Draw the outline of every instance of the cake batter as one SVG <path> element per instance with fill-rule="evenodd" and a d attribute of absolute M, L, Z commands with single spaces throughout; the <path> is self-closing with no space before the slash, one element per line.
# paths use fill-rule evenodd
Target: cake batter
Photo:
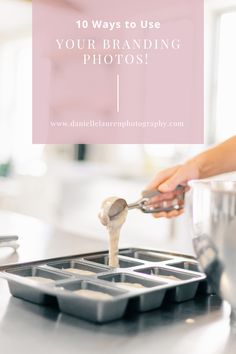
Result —
<path fill-rule="evenodd" d="M 122 288 L 126 290 L 133 290 L 143 288 L 144 288 L 146 287 L 139 283 L 120 282 L 115 282 L 115 284 Z"/>
<path fill-rule="evenodd" d="M 41 277 L 39 276 L 29 276 L 25 277 L 25 278 L 35 283 L 43 283 L 45 284 L 52 283 L 56 282 L 53 279 Z"/>
<path fill-rule="evenodd" d="M 96 273 L 91 271 L 79 269 L 77 268 L 62 268 L 62 270 L 68 272 L 80 275 L 88 276 L 96 274 Z"/>
<path fill-rule="evenodd" d="M 86 289 L 81 289 L 73 292 L 75 294 L 85 297 L 97 300 L 108 300 L 113 298 L 112 296 L 108 294 L 103 292 L 97 291 Z"/>
<path fill-rule="evenodd" d="M 111 219 L 110 220 L 109 213 L 110 209 L 113 204 L 116 200 L 121 198 L 113 197 L 109 197 L 102 203 L 101 210 L 99 214 L 99 217 L 102 224 L 107 227 L 107 228 L 109 235 L 109 266 L 114 267 L 119 267 L 119 258 L 118 260 L 119 244 L 120 230 L 126 219 L 128 211 L 128 207 L 124 208 L 124 210 L 116 216 Z"/>
<path fill-rule="evenodd" d="M 171 279 L 172 280 L 179 281 L 182 280 L 174 276 L 169 275 L 171 276 L 166 275 L 152 274 L 162 278 Z"/>

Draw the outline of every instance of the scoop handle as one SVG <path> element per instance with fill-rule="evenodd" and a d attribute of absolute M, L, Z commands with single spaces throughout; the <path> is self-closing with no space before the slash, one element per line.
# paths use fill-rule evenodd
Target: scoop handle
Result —
<path fill-rule="evenodd" d="M 144 198 L 151 199 L 153 197 L 158 196 L 156 195 L 161 195 L 166 194 L 162 192 L 157 189 L 153 190 L 144 190 L 142 193 L 142 197 Z M 173 192 L 177 191 L 181 191 L 181 189 L 184 195 L 184 187 L 182 185 L 178 185 L 174 191 Z"/>
<path fill-rule="evenodd" d="M 184 206 L 185 188 L 179 184 L 173 192 L 179 192 L 173 200 L 171 205 L 165 206 L 167 202 L 164 200 L 159 203 L 161 204 L 157 206 L 147 205 L 147 202 L 152 198 L 158 195 L 164 195 L 166 194 L 159 191 L 160 190 L 143 191 L 142 193 L 142 197 L 143 199 L 140 206 L 141 211 L 145 213 L 152 213 L 169 212 L 175 210 L 179 210 L 183 208 Z"/>

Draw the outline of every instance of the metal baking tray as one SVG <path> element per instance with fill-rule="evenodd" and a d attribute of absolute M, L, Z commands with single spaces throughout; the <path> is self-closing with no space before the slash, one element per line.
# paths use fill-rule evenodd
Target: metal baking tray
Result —
<path fill-rule="evenodd" d="M 7 278 L 9 287 L 11 294 L 15 296 L 38 304 L 47 305 L 51 304 L 56 303 L 56 299 L 54 293 L 50 294 L 50 288 L 44 284 L 40 284 L 41 286 L 38 284 L 29 280 L 28 277 L 34 276 L 49 279 L 53 281 L 50 285 L 60 284 L 64 280 L 72 278 L 69 274 L 64 274 L 60 272 L 56 272 L 52 270 L 37 266 L 30 266 L 17 266 L 14 268 L 7 270 L 3 273 L 3 277 Z"/>
<path fill-rule="evenodd" d="M 12 266 L 1 267 L 0 276 L 7 279 L 10 291 L 12 295 L 38 304 L 50 306 L 58 306 L 60 311 L 68 314 L 99 323 L 103 323 L 121 318 L 129 311 L 142 312 L 159 308 L 165 302 L 180 302 L 192 299 L 200 292 L 207 295 L 210 290 L 207 284 L 206 277 L 201 270 L 197 261 L 191 256 L 160 250 L 149 250 L 137 248 L 120 249 L 119 256 L 120 268 L 111 268 L 108 264 L 108 253 L 104 252 L 66 257 Z M 82 295 L 80 290 L 87 290 L 91 296 L 93 291 L 100 292 L 100 299 Z M 32 276 L 50 279 L 47 283 L 35 282 L 28 278 Z"/>

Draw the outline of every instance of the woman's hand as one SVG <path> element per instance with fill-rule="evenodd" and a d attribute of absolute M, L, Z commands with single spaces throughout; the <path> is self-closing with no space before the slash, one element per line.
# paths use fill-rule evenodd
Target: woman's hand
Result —
<path fill-rule="evenodd" d="M 157 174 L 153 181 L 147 186 L 146 190 L 158 189 L 161 192 L 166 194 L 153 197 L 150 201 L 149 204 L 153 205 L 164 200 L 171 201 L 175 199 L 178 192 L 175 191 L 176 187 L 179 185 L 185 186 L 184 191 L 186 192 L 190 189 L 187 185 L 187 181 L 194 179 L 200 179 L 200 171 L 197 163 L 193 160 L 191 160 L 183 165 L 179 165 L 163 170 Z M 168 212 L 162 212 L 152 215 L 157 218 L 161 217 L 165 217 L 169 218 L 183 214 L 184 209 L 175 210 Z"/>
<path fill-rule="evenodd" d="M 185 192 L 190 188 L 186 185 L 188 181 L 194 179 L 206 178 L 223 173 L 231 172 L 236 170 L 236 136 L 233 137 L 218 145 L 196 156 L 182 165 L 178 165 L 164 170 L 158 173 L 152 182 L 148 185 L 147 190 L 157 189 L 161 192 L 166 194 L 157 196 L 151 199 L 149 205 L 154 205 L 159 203 L 164 200 L 167 200 L 167 204 L 174 200 L 178 191 L 174 191 L 178 184 L 179 185 L 185 186 Z M 174 211 L 154 214 L 154 217 L 169 217 L 177 216 L 183 213 L 183 209 L 179 211 L 175 210 Z"/>

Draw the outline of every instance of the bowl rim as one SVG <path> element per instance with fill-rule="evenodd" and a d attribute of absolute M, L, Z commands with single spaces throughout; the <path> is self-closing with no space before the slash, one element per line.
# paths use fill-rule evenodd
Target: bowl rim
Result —
<path fill-rule="evenodd" d="M 211 179 L 213 180 L 207 179 L 196 179 L 188 181 L 188 185 L 192 188 L 192 187 L 200 185 L 208 188 L 210 185 L 212 193 L 213 192 L 220 193 L 236 193 L 236 180 L 220 180 Z"/>

